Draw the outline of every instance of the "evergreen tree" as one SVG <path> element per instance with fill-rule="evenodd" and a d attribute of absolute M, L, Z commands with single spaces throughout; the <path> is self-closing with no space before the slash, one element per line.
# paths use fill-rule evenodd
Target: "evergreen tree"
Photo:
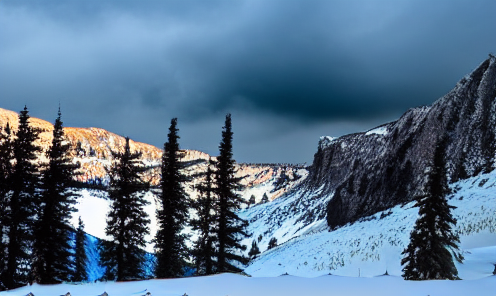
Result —
<path fill-rule="evenodd" d="M 140 159 L 142 152 L 131 152 L 129 138 L 126 137 L 124 152 L 112 152 L 114 159 L 113 166 L 109 172 L 110 180 L 108 191 L 109 198 L 112 202 L 111 208 L 107 218 L 106 235 L 111 237 L 113 241 L 103 241 L 100 245 L 101 254 L 100 259 L 101 265 L 106 267 L 105 279 L 119 281 L 142 278 L 145 276 L 144 266 L 146 253 L 144 249 L 146 244 L 145 235 L 149 233 L 148 225 L 150 221 L 143 207 L 150 203 L 144 199 L 145 192 L 149 189 L 149 184 L 143 180 L 143 173 L 150 168 L 144 166 Z"/>
<path fill-rule="evenodd" d="M 252 194 L 249 200 L 249 206 L 252 205 L 254 205 L 256 202 L 255 196 L 253 195 Z"/>
<path fill-rule="evenodd" d="M 446 196 L 449 192 L 447 181 L 444 157 L 445 147 L 445 140 L 441 140 L 436 146 L 434 156 L 432 169 L 428 173 L 428 179 L 426 185 L 426 194 L 418 199 L 416 204 L 419 208 L 419 217 L 416 222 L 410 237 L 410 243 L 402 253 L 404 257 L 401 262 L 403 266 L 403 277 L 407 280 L 454 279 L 458 279 L 458 273 L 453 261 L 452 253 L 457 261 L 462 262 L 463 258 L 458 250 L 459 236 L 452 231 L 452 226 L 456 225 L 456 220 L 452 215 L 450 210 L 456 208 L 447 204 Z"/>
<path fill-rule="evenodd" d="M 262 199 L 261 198 L 261 203 L 266 203 L 270 200 L 269 199 L 266 193 L 264 193 Z"/>
<path fill-rule="evenodd" d="M 242 270 L 234 265 L 235 261 L 245 265 L 248 261 L 247 258 L 239 254 L 239 251 L 246 251 L 246 246 L 240 244 L 243 236 L 247 237 L 248 235 L 245 230 L 247 222 L 239 217 L 236 212 L 245 201 L 235 192 L 241 189 L 240 178 L 235 177 L 235 161 L 233 160 L 232 145 L 233 134 L 231 124 L 231 115 L 227 114 L 222 134 L 222 139 L 219 147 L 220 153 L 215 163 L 215 177 L 218 215 L 217 220 L 218 225 L 217 232 L 218 247 L 217 254 L 217 272 L 239 272 Z"/>
<path fill-rule="evenodd" d="M 251 249 L 250 250 L 248 254 L 252 259 L 256 257 L 259 253 L 260 255 L 260 251 L 259 249 L 256 241 L 254 240 L 253 240 Z"/>
<path fill-rule="evenodd" d="M 73 164 L 69 154 L 71 147 L 64 134 L 60 108 L 54 126 L 52 143 L 47 155 L 49 162 L 42 174 L 41 195 L 41 201 L 35 229 L 34 257 L 33 269 L 36 282 L 44 284 L 54 284 L 69 280 L 73 269 L 71 257 L 72 255 L 71 237 L 73 229 L 70 223 L 72 213 L 76 211 L 74 206 L 79 195 L 71 189 L 78 165 Z"/>
<path fill-rule="evenodd" d="M 10 126 L 8 122 L 4 129 L 0 131 L 0 238 L 2 238 L 7 234 L 7 221 L 9 199 L 10 183 L 10 178 L 13 171 L 13 140 Z M 5 272 L 7 255 L 7 242 L 2 239 L 0 239 L 0 291 L 5 289 L 4 281 L 3 277 Z"/>
<path fill-rule="evenodd" d="M 216 241 L 215 232 L 215 219 L 216 215 L 213 182 L 213 172 L 211 166 L 211 161 L 210 159 L 205 176 L 205 182 L 199 187 L 200 195 L 194 204 L 198 218 L 191 220 L 192 229 L 198 231 L 198 239 L 195 243 L 195 247 L 192 253 L 194 257 L 197 274 L 202 275 L 214 274 L 214 259 L 215 254 L 214 243 Z"/>
<path fill-rule="evenodd" d="M 8 214 L 5 216 L 7 228 L 7 264 L 3 279 L 6 288 L 11 289 L 25 285 L 32 281 L 31 272 L 34 222 L 39 206 L 39 196 L 37 196 L 37 191 L 40 179 L 39 167 L 36 161 L 38 154 L 41 150 L 34 142 L 38 139 L 39 131 L 29 125 L 29 117 L 27 107 L 19 113 L 19 124 L 13 144 L 13 158 L 15 162 L 13 166 L 13 170 L 9 180 Z"/>
<path fill-rule="evenodd" d="M 74 258 L 75 264 L 74 273 L 72 279 L 72 281 L 76 282 L 80 282 L 88 280 L 87 267 L 87 256 L 85 247 L 86 245 L 86 239 L 84 229 L 84 224 L 79 216 L 79 221 L 78 228 L 76 233 Z"/>
<path fill-rule="evenodd" d="M 271 249 L 276 247 L 277 245 L 277 239 L 274 237 L 273 237 L 269 240 L 268 247 L 267 249 Z"/>
<path fill-rule="evenodd" d="M 162 158 L 160 186 L 161 190 L 159 198 L 161 206 L 157 211 L 157 219 L 159 227 L 154 240 L 157 259 L 155 273 L 156 277 L 161 278 L 178 277 L 183 276 L 187 258 L 189 254 L 186 244 L 187 235 L 181 232 L 186 225 L 188 217 L 189 198 L 185 192 L 183 186 L 184 182 L 188 180 L 181 170 L 183 166 L 181 160 L 184 156 L 184 152 L 179 150 L 177 122 L 177 118 L 173 118 L 169 129 L 168 140 L 164 145 L 164 149 Z"/>

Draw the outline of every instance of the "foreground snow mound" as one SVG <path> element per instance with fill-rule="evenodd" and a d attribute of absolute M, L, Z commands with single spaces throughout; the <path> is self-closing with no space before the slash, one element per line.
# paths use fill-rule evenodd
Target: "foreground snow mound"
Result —
<path fill-rule="evenodd" d="M 31 292 L 35 296 L 53 296 L 64 295 L 69 292 L 73 296 L 94 296 L 101 295 L 105 292 L 110 296 L 130 296 L 145 295 L 149 292 L 151 296 L 178 296 L 182 295 L 197 296 L 222 296 L 226 295 L 247 296 L 271 296 L 278 295 L 291 296 L 314 295 L 345 295 L 392 296 L 435 295 L 464 296 L 468 295 L 489 296 L 494 296 L 496 284 L 496 277 L 493 276 L 471 281 L 404 281 L 401 277 L 389 276 L 370 278 L 360 278 L 333 276 L 323 276 L 315 278 L 304 278 L 292 276 L 282 276 L 274 278 L 253 278 L 230 274 L 222 274 L 214 276 L 178 279 L 154 280 L 122 283 L 106 282 L 77 285 L 64 284 L 43 286 L 39 285 L 28 286 L 7 292 L 0 292 L 0 296 L 24 296 Z"/>
<path fill-rule="evenodd" d="M 365 218 L 351 225 L 347 225 L 329 233 L 325 224 L 325 218 L 316 219 L 306 227 L 306 231 L 296 231 L 304 213 L 303 206 L 292 214 L 287 206 L 296 204 L 296 195 L 282 198 L 275 202 L 244 212 L 244 217 L 251 219 L 250 229 L 257 237 L 259 233 L 272 235 L 286 242 L 271 250 L 264 252 L 245 269 L 246 273 L 255 276 L 276 276 L 286 274 L 309 277 L 315 277 L 331 273 L 336 275 L 370 277 L 386 274 L 401 276 L 401 252 L 409 242 L 409 236 L 418 215 L 418 208 L 413 207 L 414 202 L 387 210 Z M 453 193 L 448 199 L 449 204 L 458 207 L 454 211 L 454 215 L 458 222 L 455 228 L 461 236 L 461 248 L 466 259 L 464 264 L 456 264 L 462 279 L 482 278 L 491 274 L 496 262 L 496 171 L 452 184 Z M 310 197 L 300 202 L 312 207 L 319 207 L 319 202 Z M 269 213 L 284 214 L 275 220 L 283 223 L 272 223 Z M 261 244 L 261 250 L 266 250 L 265 246 Z"/>

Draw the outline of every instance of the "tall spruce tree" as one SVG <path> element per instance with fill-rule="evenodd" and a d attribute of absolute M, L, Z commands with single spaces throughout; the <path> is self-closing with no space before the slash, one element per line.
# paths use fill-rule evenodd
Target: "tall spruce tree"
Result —
<path fill-rule="evenodd" d="M 7 247 L 7 264 L 3 279 L 6 288 L 10 289 L 22 286 L 27 284 L 33 280 L 31 271 L 32 259 L 33 234 L 35 218 L 38 213 L 39 205 L 39 199 L 38 192 L 40 177 L 39 166 L 36 162 L 39 153 L 42 149 L 34 143 L 38 139 L 39 131 L 29 125 L 29 117 L 27 106 L 19 115 L 19 125 L 13 143 L 13 157 L 14 161 L 13 170 L 9 180 L 10 184 L 9 189 L 8 210 L 6 215 L 7 235 L 8 244 Z"/>
<path fill-rule="evenodd" d="M 44 284 L 54 284 L 69 280 L 73 271 L 71 237 L 74 230 L 70 223 L 72 213 L 76 211 L 75 204 L 79 195 L 70 189 L 74 184 L 74 177 L 79 166 L 73 163 L 69 154 L 71 147 L 65 136 L 61 119 L 60 107 L 54 126 L 52 143 L 47 155 L 49 162 L 42 174 L 41 195 L 41 201 L 35 229 L 34 257 L 33 269 L 36 282 Z"/>
<path fill-rule="evenodd" d="M 216 213 L 215 194 L 213 184 L 213 177 L 212 162 L 210 158 L 205 176 L 205 182 L 198 187 L 200 194 L 197 200 L 193 203 L 197 214 L 197 218 L 191 220 L 192 229 L 198 231 L 198 238 L 193 249 L 192 254 L 194 258 L 197 274 L 202 275 L 214 274 L 214 265 L 215 249 L 214 243 L 217 241 L 216 236 L 215 223 Z"/>
<path fill-rule="evenodd" d="M 182 231 L 188 222 L 188 218 L 189 196 L 184 192 L 183 183 L 189 179 L 181 171 L 183 166 L 182 159 L 184 156 L 184 152 L 179 150 L 177 122 L 177 118 L 173 118 L 169 129 L 168 140 L 164 145 L 164 149 L 162 158 L 160 186 L 161 190 L 159 197 L 160 207 L 157 211 L 157 219 L 159 227 L 154 240 L 157 262 L 156 261 L 155 277 L 160 278 L 180 277 L 184 275 L 184 269 L 189 252 L 186 243 L 187 236 Z"/>
<path fill-rule="evenodd" d="M 75 264 L 74 273 L 72 277 L 72 282 L 80 282 L 88 280 L 87 267 L 87 260 L 86 247 L 85 249 L 86 243 L 86 238 L 84 228 L 84 224 L 79 216 L 78 228 L 76 234 L 75 244 L 74 259 Z"/>
<path fill-rule="evenodd" d="M 2 238 L 7 234 L 7 223 L 10 186 L 10 178 L 13 171 L 13 139 L 9 123 L 0 131 L 0 238 Z M 0 291 L 7 289 L 4 284 L 5 280 L 3 279 L 7 262 L 7 241 L 0 239 Z"/>
<path fill-rule="evenodd" d="M 144 266 L 146 253 L 144 249 L 146 244 L 145 235 L 149 233 L 148 225 L 150 221 L 143 207 L 150 203 L 144 197 L 145 193 L 149 188 L 149 184 L 143 180 L 143 173 L 150 168 L 144 166 L 140 159 L 142 152 L 131 152 L 129 138 L 127 137 L 123 152 L 112 152 L 114 160 L 113 167 L 109 170 L 110 182 L 107 194 L 112 202 L 110 211 L 107 218 L 106 235 L 111 237 L 112 241 L 103 241 L 100 245 L 100 264 L 107 268 L 104 276 L 105 280 L 115 280 L 120 281 L 144 278 L 145 274 Z"/>
<path fill-rule="evenodd" d="M 417 280 L 446 279 L 453 280 L 458 278 L 458 273 L 453 261 L 453 255 L 457 261 L 462 262 L 463 258 L 458 249 L 459 237 L 451 228 L 457 224 L 450 211 L 454 206 L 448 205 L 446 196 L 449 192 L 444 157 L 446 142 L 443 138 L 437 143 L 434 155 L 433 164 L 431 169 L 428 173 L 428 179 L 426 185 L 426 194 L 418 199 L 416 204 L 419 208 L 419 217 L 410 236 L 410 243 L 402 253 L 404 257 L 401 262 L 403 266 L 403 277 L 407 280 Z"/>
<path fill-rule="evenodd" d="M 248 263 L 248 259 L 239 253 L 246 250 L 246 246 L 240 243 L 243 237 L 249 237 L 245 229 L 248 224 L 236 214 L 240 207 L 245 202 L 237 192 L 243 187 L 240 183 L 241 178 L 235 177 L 235 161 L 233 160 L 232 145 L 233 135 L 231 123 L 231 115 L 227 114 L 222 133 L 222 139 L 219 147 L 220 154 L 215 162 L 215 190 L 217 197 L 217 206 L 218 212 L 217 221 L 218 225 L 217 232 L 217 241 L 218 245 L 217 252 L 217 272 L 241 272 L 240 268 L 234 265 L 237 262 L 243 264 Z"/>

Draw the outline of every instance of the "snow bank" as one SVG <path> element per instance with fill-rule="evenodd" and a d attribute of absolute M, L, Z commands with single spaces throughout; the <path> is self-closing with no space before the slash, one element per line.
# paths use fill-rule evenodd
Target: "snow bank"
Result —
<path fill-rule="evenodd" d="M 253 278 L 232 274 L 223 274 L 219 275 L 193 278 L 156 280 L 117 283 L 113 282 L 106 282 L 77 285 L 64 284 L 60 285 L 33 285 L 6 292 L 0 292 L 0 296 L 23 296 L 31 292 L 36 296 L 52 296 L 65 295 L 68 291 L 72 296 L 84 295 L 95 296 L 107 292 L 109 296 L 128 296 L 145 295 L 148 291 L 153 296 L 178 296 L 182 295 L 197 296 L 222 296 L 226 295 L 247 296 L 268 296 L 281 295 L 290 296 L 313 295 L 337 295 L 398 296 L 439 295 L 462 296 L 471 295 L 486 296 L 494 296 L 496 284 L 496 277 L 493 276 L 471 281 L 404 281 L 401 277 L 385 276 L 372 278 L 344 277 L 328 275 L 315 278 L 304 278 L 292 276 L 281 276 L 273 278 Z"/>
<path fill-rule="evenodd" d="M 371 130 L 365 133 L 366 136 L 374 134 L 381 135 L 385 135 L 389 132 L 388 131 L 386 126 L 382 126 Z"/>

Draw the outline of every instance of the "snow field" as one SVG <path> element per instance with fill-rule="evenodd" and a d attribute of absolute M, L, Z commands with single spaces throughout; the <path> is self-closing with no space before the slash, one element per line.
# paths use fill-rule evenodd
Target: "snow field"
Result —
<path fill-rule="evenodd" d="M 385 276 L 369 278 L 330 276 L 329 275 L 313 278 L 306 278 L 291 276 L 284 276 L 269 278 L 252 278 L 234 274 L 219 274 L 221 275 L 176 279 L 154 280 L 130 282 L 102 282 L 77 285 L 67 284 L 42 286 L 37 284 L 17 289 L 12 291 L 0 292 L 0 296 L 23 296 L 31 292 L 36 296 L 52 296 L 65 295 L 68 291 L 73 296 L 95 296 L 100 295 L 105 291 L 110 296 L 130 296 L 145 295 L 148 291 L 153 296 L 180 296 L 184 295 L 193 296 L 272 296 L 276 295 L 293 296 L 320 295 L 337 295 L 398 296 L 415 296 L 422 295 L 439 296 L 443 295 L 456 296 L 476 295 L 481 296 L 494 296 L 496 289 L 496 275 L 476 280 L 452 281 L 404 281 L 401 277 L 391 276 Z"/>
<path fill-rule="evenodd" d="M 245 272 L 253 277 L 229 274 L 168 280 L 156 280 L 122 283 L 92 283 L 80 285 L 31 286 L 0 294 L 5 295 L 25 295 L 32 291 L 36 295 L 62 295 L 70 291 L 72 295 L 100 295 L 105 291 L 111 295 L 145 295 L 145 289 L 155 295 L 276 295 L 449 295 L 496 295 L 496 277 L 491 275 L 496 261 L 496 171 L 451 184 L 453 191 L 448 203 L 457 207 L 453 212 L 458 221 L 456 228 L 461 238 L 461 248 L 465 257 L 464 264 L 456 264 L 462 281 L 434 281 L 416 282 L 404 281 L 401 277 L 401 252 L 408 243 L 409 236 L 418 214 L 413 202 L 381 212 L 331 232 L 327 230 L 325 218 L 316 219 L 311 223 L 303 223 L 302 218 L 308 210 L 324 205 L 332 196 L 319 199 L 313 199 L 320 191 L 286 195 L 271 202 L 254 206 L 240 211 L 240 216 L 250 221 L 249 231 L 255 236 L 245 240 L 249 250 L 252 240 L 257 238 L 259 234 L 264 234 L 259 246 L 260 250 L 265 251 L 270 237 L 277 237 L 279 246 L 264 252 L 247 267 Z M 105 217 L 108 210 L 108 201 L 100 198 L 93 192 L 84 191 L 78 207 L 88 232 L 97 236 L 103 233 Z M 265 184 L 265 188 L 253 188 L 262 192 L 272 185 Z M 155 210 L 152 206 L 146 211 L 154 215 Z M 381 276 L 387 271 L 390 276 Z M 95 276 L 100 272 L 95 270 Z"/>
<path fill-rule="evenodd" d="M 245 272 L 253 276 L 272 277 L 287 273 L 291 275 L 307 277 L 315 277 L 331 273 L 336 275 L 356 277 L 360 276 L 371 277 L 384 274 L 387 270 L 390 275 L 401 276 L 401 253 L 408 243 L 410 234 L 418 215 L 418 209 L 412 206 L 416 203 L 412 202 L 402 206 L 397 206 L 389 210 L 375 214 L 351 225 L 347 225 L 329 233 L 323 219 L 308 226 L 316 231 L 320 228 L 320 232 L 303 234 L 290 239 L 286 238 L 287 242 L 273 249 L 263 253 L 246 268 Z M 461 238 L 461 248 L 466 259 L 464 264 L 457 264 L 461 279 L 475 279 L 490 275 L 494 268 L 493 263 L 496 263 L 496 172 L 492 172 L 452 184 L 454 194 L 449 197 L 449 204 L 456 206 L 453 214 L 458 221 L 456 228 Z M 283 224 L 281 228 L 271 233 L 277 234 L 291 228 L 289 224 L 295 221 L 295 217 L 288 217 L 287 223 Z M 263 223 L 255 224 L 257 220 L 249 227 L 263 233 Z M 268 210 L 262 207 L 281 206 L 281 204 L 271 203 L 260 207 L 257 211 L 263 212 Z M 289 203 L 291 198 L 281 199 L 279 203 Z M 253 217 L 253 213 L 246 213 L 245 218 Z M 265 222 L 266 228 L 274 227 Z M 259 245 L 264 251 L 265 245 Z"/>

